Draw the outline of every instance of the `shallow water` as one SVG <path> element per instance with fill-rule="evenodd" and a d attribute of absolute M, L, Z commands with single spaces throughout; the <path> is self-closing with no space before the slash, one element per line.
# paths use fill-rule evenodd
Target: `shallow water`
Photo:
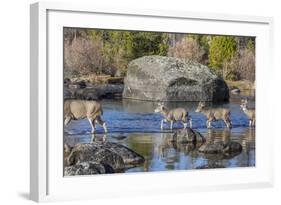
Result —
<path fill-rule="evenodd" d="M 99 140 L 104 137 L 111 142 L 117 142 L 130 148 L 146 158 L 144 165 L 129 169 L 125 172 L 157 171 L 172 170 L 177 170 L 203 168 L 243 167 L 255 166 L 255 128 L 248 128 L 248 119 L 239 107 L 240 97 L 232 97 L 229 103 L 217 104 L 209 104 L 210 107 L 223 107 L 231 109 L 231 118 L 233 126 L 231 130 L 227 129 L 222 121 L 212 122 L 213 129 L 206 129 L 205 123 L 206 119 L 203 114 L 194 112 L 198 103 L 196 102 L 167 103 L 166 106 L 170 108 L 183 107 L 188 110 L 193 122 L 193 129 L 197 130 L 206 137 L 207 141 L 235 141 L 240 143 L 243 148 L 242 152 L 236 156 L 228 156 L 216 154 L 210 155 L 203 154 L 197 151 L 199 144 L 195 145 L 191 144 L 180 144 L 172 143 L 167 140 L 172 133 L 169 129 L 169 124 L 166 124 L 166 129 L 161 132 L 160 127 L 161 115 L 153 112 L 157 104 L 152 102 L 125 100 L 106 100 L 102 101 L 104 112 L 103 118 L 107 123 L 109 133 L 105 137 L 101 125 L 97 127 L 97 134 L 94 136 L 90 133 L 91 129 L 87 120 L 72 121 L 65 129 L 64 140 L 68 144 L 73 145 L 77 143 L 87 143 L 94 139 Z M 174 123 L 174 130 L 183 128 L 181 123 Z M 254 107 L 254 99 L 250 98 L 250 106 Z"/>

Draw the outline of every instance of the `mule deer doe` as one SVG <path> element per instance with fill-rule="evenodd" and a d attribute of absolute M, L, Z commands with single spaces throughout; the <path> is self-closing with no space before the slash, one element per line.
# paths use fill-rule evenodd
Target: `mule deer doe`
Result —
<path fill-rule="evenodd" d="M 91 132 L 94 133 L 95 131 L 95 124 L 97 123 L 102 126 L 103 126 L 104 132 L 107 133 L 107 129 L 106 124 L 101 118 L 101 116 L 103 113 L 102 107 L 100 103 L 96 101 L 78 100 L 65 100 L 64 105 L 64 122 L 65 126 L 69 124 L 71 120 L 77 120 L 87 118 L 91 126 L 92 130 Z"/>
<path fill-rule="evenodd" d="M 189 120 L 190 126 L 191 129 L 192 125 L 192 119 L 188 118 L 188 112 L 183 108 L 177 108 L 169 110 L 165 107 L 163 103 L 159 103 L 157 108 L 153 112 L 160 113 L 163 115 L 164 119 L 161 120 L 161 129 L 163 129 L 163 126 L 164 122 L 170 122 L 170 129 L 173 129 L 173 123 L 176 121 L 181 121 L 183 124 L 185 129 L 187 126 L 187 120 Z"/>
<path fill-rule="evenodd" d="M 211 123 L 213 121 L 223 120 L 228 128 L 232 128 L 232 124 L 230 118 L 230 114 L 231 114 L 229 109 L 223 108 L 218 108 L 206 109 L 205 107 L 205 103 L 201 102 L 199 102 L 198 106 L 195 112 L 200 112 L 204 114 L 207 118 L 206 124 L 207 128 L 212 128 Z"/>
<path fill-rule="evenodd" d="M 241 99 L 241 106 L 240 104 L 241 109 L 242 109 L 249 119 L 249 125 L 250 127 L 255 126 L 255 109 L 252 109 L 248 108 L 248 100 L 246 99 Z"/>

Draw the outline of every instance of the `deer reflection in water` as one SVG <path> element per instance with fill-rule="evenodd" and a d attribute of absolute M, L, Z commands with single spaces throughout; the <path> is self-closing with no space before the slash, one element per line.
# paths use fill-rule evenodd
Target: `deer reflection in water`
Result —
<path fill-rule="evenodd" d="M 107 136 L 107 134 L 106 133 L 102 135 L 97 135 L 94 133 L 91 134 L 91 138 L 90 142 L 96 142 L 97 141 L 106 142 Z"/>
<path fill-rule="evenodd" d="M 253 127 L 249 127 L 246 137 L 241 140 L 242 141 L 241 143 L 244 151 L 245 151 L 247 158 L 248 164 L 256 164 L 252 162 L 252 159 L 255 155 L 255 128 Z"/>
<path fill-rule="evenodd" d="M 205 139 L 200 133 L 188 128 L 184 129 L 178 130 L 176 132 L 170 133 L 161 133 L 161 139 L 159 144 L 154 149 L 158 152 L 157 155 L 163 158 L 166 158 L 170 155 L 175 155 L 175 153 L 182 153 L 185 155 L 189 155 L 196 151 L 198 147 L 200 147 L 205 141 Z"/>
<path fill-rule="evenodd" d="M 160 156 L 163 158 L 167 158 L 171 152 L 175 153 L 178 152 L 186 154 L 190 153 L 191 151 L 195 149 L 196 145 L 196 143 L 181 143 L 174 140 L 174 133 L 161 133 L 162 143 L 159 144 L 159 146 L 156 146 L 155 149 L 158 153 L 158 156 Z"/>
<path fill-rule="evenodd" d="M 230 142 L 231 130 L 226 128 L 227 129 L 218 130 L 212 129 L 208 129 L 207 132 L 206 139 L 206 143 L 224 142 L 222 143 L 225 144 L 226 144 Z"/>

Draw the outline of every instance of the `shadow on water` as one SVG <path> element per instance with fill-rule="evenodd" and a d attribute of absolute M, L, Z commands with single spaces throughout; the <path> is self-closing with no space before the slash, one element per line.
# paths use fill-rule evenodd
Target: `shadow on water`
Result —
<path fill-rule="evenodd" d="M 174 133 L 169 130 L 166 124 L 166 130 L 160 133 L 160 122 L 163 117 L 159 114 L 154 112 L 157 103 L 153 102 L 126 100 L 103 100 L 103 105 L 104 113 L 103 118 L 107 123 L 109 131 L 108 135 L 103 135 L 103 131 L 102 127 L 97 127 L 97 133 L 94 137 L 90 133 L 90 127 L 87 120 L 72 121 L 66 129 L 64 135 L 64 142 L 73 145 L 80 143 L 87 143 L 93 140 L 105 140 L 119 143 L 128 147 L 141 155 L 145 157 L 145 163 L 140 166 L 129 169 L 125 172 L 159 171 L 170 170 L 178 170 L 210 168 L 239 167 L 244 167 L 255 166 L 255 128 L 248 128 L 248 119 L 239 107 L 240 99 L 232 99 L 229 103 L 215 104 L 207 104 L 211 107 L 225 107 L 231 109 L 231 117 L 233 128 L 230 130 L 225 127 L 224 123 L 219 121 L 212 124 L 215 129 L 206 129 L 205 124 L 206 119 L 204 115 L 194 112 L 197 106 L 198 102 L 193 102 L 165 103 L 168 108 L 182 107 L 188 110 L 193 120 L 193 128 L 202 134 L 206 139 L 206 143 L 211 142 L 221 142 L 225 144 L 229 142 L 239 142 L 242 146 L 242 151 L 238 153 L 222 154 L 208 154 L 197 151 L 203 143 L 179 143 L 170 141 Z M 182 128 L 182 123 L 175 123 L 174 127 L 174 131 Z M 250 98 L 250 103 L 254 107 L 254 98 Z"/>

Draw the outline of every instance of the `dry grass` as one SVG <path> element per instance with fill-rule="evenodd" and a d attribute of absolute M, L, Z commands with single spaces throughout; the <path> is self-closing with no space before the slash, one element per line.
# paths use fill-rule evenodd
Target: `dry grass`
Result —
<path fill-rule="evenodd" d="M 72 43 L 65 43 L 64 46 L 64 65 L 65 69 L 70 69 L 75 68 L 79 73 L 87 71 L 88 72 L 96 72 L 94 73 L 100 72 L 100 68 L 101 68 L 103 64 L 102 57 L 102 40 L 100 39 L 93 41 L 89 40 L 89 38 L 77 38 L 72 41 Z"/>
<path fill-rule="evenodd" d="M 241 90 L 242 91 L 248 90 L 252 90 L 255 89 L 255 82 L 253 82 L 246 80 L 234 81 L 226 80 L 227 85 L 231 88 L 237 88 Z"/>

